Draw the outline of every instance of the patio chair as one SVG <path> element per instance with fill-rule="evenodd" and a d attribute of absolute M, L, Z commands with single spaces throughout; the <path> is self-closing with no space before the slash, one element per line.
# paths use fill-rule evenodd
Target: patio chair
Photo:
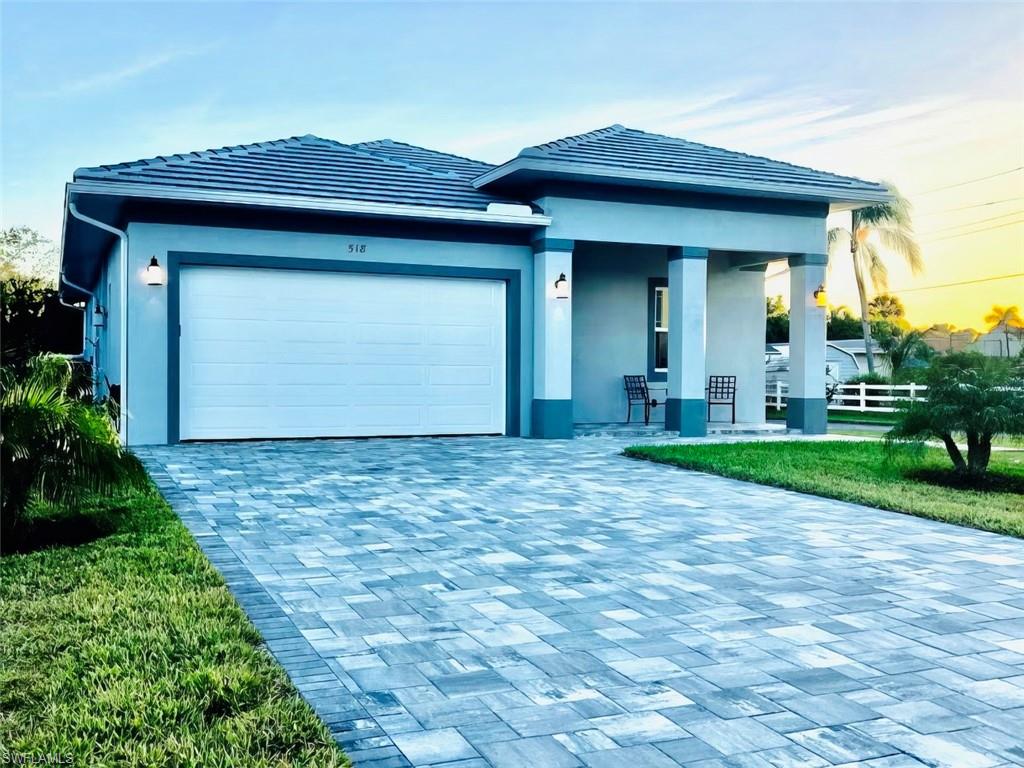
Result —
<path fill-rule="evenodd" d="M 731 423 L 735 424 L 736 407 L 735 403 L 736 391 L 736 375 L 728 376 L 710 376 L 707 391 L 707 420 L 711 421 L 711 409 L 713 405 L 731 405 Z"/>
<path fill-rule="evenodd" d="M 627 423 L 631 422 L 631 412 L 634 404 L 644 404 L 644 424 L 649 426 L 651 409 L 663 404 L 650 397 L 650 393 L 647 380 L 645 375 L 623 375 L 624 387 L 627 397 Z"/>

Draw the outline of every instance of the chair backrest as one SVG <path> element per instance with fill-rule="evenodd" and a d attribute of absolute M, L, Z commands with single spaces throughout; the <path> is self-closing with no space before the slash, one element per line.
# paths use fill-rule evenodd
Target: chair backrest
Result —
<path fill-rule="evenodd" d="M 721 400 L 731 401 L 735 397 L 736 387 L 736 376 L 732 375 L 728 376 L 709 376 L 708 398 L 710 401 Z"/>
<path fill-rule="evenodd" d="M 647 381 L 645 375 L 624 375 L 624 384 L 628 398 L 638 400 L 648 400 L 648 393 Z"/>

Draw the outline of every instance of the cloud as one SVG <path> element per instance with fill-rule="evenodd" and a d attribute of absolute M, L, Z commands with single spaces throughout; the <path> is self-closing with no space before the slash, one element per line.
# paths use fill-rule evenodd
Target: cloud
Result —
<path fill-rule="evenodd" d="M 180 60 L 202 55 L 212 50 L 216 46 L 206 46 L 164 51 L 139 58 L 122 67 L 92 74 L 60 85 L 52 94 L 64 96 L 76 95 L 109 89 Z"/>

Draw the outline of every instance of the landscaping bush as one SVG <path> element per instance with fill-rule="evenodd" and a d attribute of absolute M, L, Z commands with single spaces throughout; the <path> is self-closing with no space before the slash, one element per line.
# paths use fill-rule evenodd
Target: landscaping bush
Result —
<path fill-rule="evenodd" d="M 82 351 L 83 313 L 61 305 L 56 290 L 44 280 L 13 274 L 0 281 L 0 337 L 2 341 L 2 365 L 23 373 L 29 361 L 37 355 L 48 352 L 76 354 Z"/>
<path fill-rule="evenodd" d="M 891 383 L 886 376 L 876 372 L 866 372 L 847 379 L 843 384 L 850 385 L 857 385 L 861 383 L 868 385 L 887 385 Z M 883 407 L 889 406 L 891 402 L 884 400 L 868 398 L 864 401 L 868 408 Z M 843 399 L 843 405 L 859 405 L 859 398 L 849 393 L 845 393 L 837 396 Z M 884 392 L 874 391 L 878 394 L 885 394 Z M 866 390 L 870 394 L 873 390 Z"/>
<path fill-rule="evenodd" d="M 87 377 L 75 376 L 71 362 L 58 355 L 44 355 L 32 358 L 23 374 L 6 367 L 0 370 L 0 418 L 3 430 L 0 436 L 0 468 L 3 478 L 0 506 L 0 550 L 15 550 L 26 537 L 27 516 L 33 506 L 76 506 L 89 493 L 106 493 L 121 487 L 141 486 L 145 480 L 144 470 L 133 455 L 122 448 L 109 413 L 104 404 L 93 402 Z"/>
<path fill-rule="evenodd" d="M 993 437 L 997 435 L 1024 436 L 1024 376 L 1019 363 L 1003 358 L 994 358 L 975 353 L 955 353 L 936 358 L 926 372 L 925 383 L 929 386 L 927 400 L 903 402 L 898 423 L 886 436 L 890 442 L 920 442 L 931 437 L 941 440 L 961 481 L 966 479 L 977 484 L 986 475 L 991 455 Z M 967 448 L 966 459 L 954 438 L 954 433 L 965 433 Z"/>

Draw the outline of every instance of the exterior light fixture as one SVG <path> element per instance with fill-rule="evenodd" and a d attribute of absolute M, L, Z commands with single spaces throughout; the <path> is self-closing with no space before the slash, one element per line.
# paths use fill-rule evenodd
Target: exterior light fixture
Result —
<path fill-rule="evenodd" d="M 816 306 L 820 308 L 827 308 L 828 302 L 826 287 L 822 284 L 812 293 L 816 301 Z"/>
<path fill-rule="evenodd" d="M 555 298 L 560 299 L 569 299 L 569 284 L 564 272 L 559 275 L 559 276 L 554 283 L 555 293 Z"/>
<path fill-rule="evenodd" d="M 145 271 L 145 280 L 147 285 L 154 286 L 159 286 L 165 284 L 165 274 L 156 257 L 152 256 L 149 264 Z"/>

